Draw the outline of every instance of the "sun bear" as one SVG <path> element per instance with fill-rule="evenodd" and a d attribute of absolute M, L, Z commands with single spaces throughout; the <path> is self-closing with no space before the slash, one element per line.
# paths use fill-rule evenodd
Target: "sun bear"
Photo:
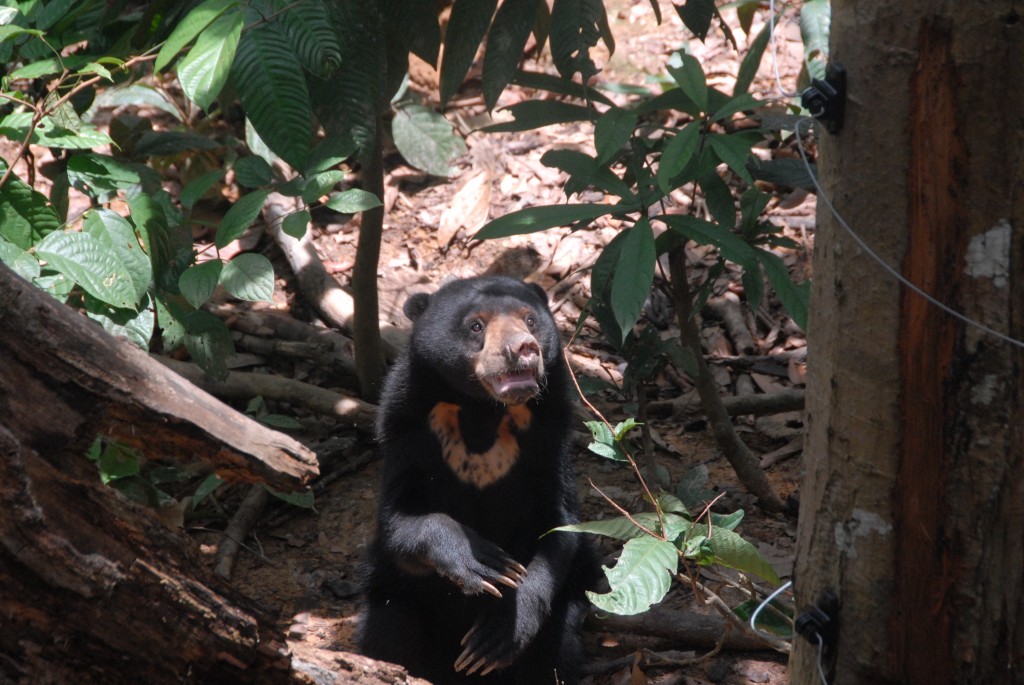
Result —
<path fill-rule="evenodd" d="M 464 682 L 539 685 L 577 682 L 582 655 L 581 626 L 588 604 L 584 593 L 599 575 L 593 551 L 581 535 L 550 530 L 577 521 L 576 487 L 571 461 L 574 402 L 557 329 L 541 287 L 499 275 L 449 281 L 433 294 L 415 294 L 405 303 L 404 312 L 414 323 L 410 345 L 389 373 L 382 395 L 376 434 L 383 456 L 377 535 L 369 552 L 365 588 L 366 606 L 358 640 L 365 655 L 405 666 L 410 673 L 439 684 Z"/>

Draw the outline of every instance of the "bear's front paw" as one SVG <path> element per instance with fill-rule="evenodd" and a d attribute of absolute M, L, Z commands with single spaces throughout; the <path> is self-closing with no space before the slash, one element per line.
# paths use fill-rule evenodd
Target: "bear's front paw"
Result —
<path fill-rule="evenodd" d="M 523 602 L 507 601 L 482 614 L 460 642 L 464 649 L 454 664 L 455 671 L 464 671 L 468 675 L 478 672 L 481 676 L 510 665 L 519 657 L 537 634 L 543 619 L 538 610 L 524 611 Z"/>
<path fill-rule="evenodd" d="M 527 569 L 507 554 L 498 546 L 473 534 L 466 534 L 468 544 L 460 550 L 449 549 L 451 556 L 436 567 L 438 572 L 455 582 L 464 594 L 471 595 L 487 592 L 499 598 L 503 596 L 495 583 L 515 589 L 525 580 Z"/>

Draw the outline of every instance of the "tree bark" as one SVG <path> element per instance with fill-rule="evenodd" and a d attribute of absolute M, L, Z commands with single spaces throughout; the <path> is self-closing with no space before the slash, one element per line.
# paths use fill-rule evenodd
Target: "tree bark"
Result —
<path fill-rule="evenodd" d="M 1024 355 L 1020 348 L 953 317 L 889 277 L 843 229 L 820 198 L 808 344 L 812 354 L 807 387 L 807 446 L 795 574 L 798 606 L 813 604 L 827 587 L 836 590 L 840 603 L 837 640 L 825 654 L 829 683 L 1019 683 L 1024 657 Z M 1018 3 L 1006 0 L 986 4 L 833 0 L 831 56 L 847 68 L 849 89 L 845 126 L 837 136 L 819 135 L 819 168 L 826 197 L 873 250 L 931 296 L 1002 334 L 1024 339 L 1023 283 L 1012 276 L 1024 273 L 1024 139 L 1019 118 L 1024 109 L 1024 32 Z M 800 642 L 793 651 L 790 681 L 795 685 L 818 683 L 816 645 Z"/>

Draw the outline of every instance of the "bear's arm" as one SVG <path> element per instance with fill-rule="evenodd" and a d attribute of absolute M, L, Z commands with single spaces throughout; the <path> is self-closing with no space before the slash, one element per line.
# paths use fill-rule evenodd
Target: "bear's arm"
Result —
<path fill-rule="evenodd" d="M 379 533 L 382 549 L 397 567 L 407 574 L 418 575 L 434 572 L 452 581 L 467 595 L 487 592 L 498 597 L 502 596 L 495 582 L 515 589 L 523 580 L 527 570 L 498 546 L 484 539 L 474 530 L 444 513 L 433 511 L 423 490 L 436 480 L 428 470 L 416 467 L 412 454 L 432 439 L 428 434 L 418 435 L 419 431 L 410 431 L 385 446 L 386 455 L 380 505 Z"/>

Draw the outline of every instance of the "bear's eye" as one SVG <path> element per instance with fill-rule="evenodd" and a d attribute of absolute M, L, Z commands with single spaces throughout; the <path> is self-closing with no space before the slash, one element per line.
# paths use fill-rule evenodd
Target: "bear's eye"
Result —
<path fill-rule="evenodd" d="M 532 315 L 527 315 L 525 322 L 529 329 L 533 329 L 536 325 L 536 318 Z"/>
<path fill-rule="evenodd" d="M 474 321 L 470 326 L 470 330 L 474 333 L 480 333 L 484 330 L 484 326 L 482 322 L 478 321 Z"/>

